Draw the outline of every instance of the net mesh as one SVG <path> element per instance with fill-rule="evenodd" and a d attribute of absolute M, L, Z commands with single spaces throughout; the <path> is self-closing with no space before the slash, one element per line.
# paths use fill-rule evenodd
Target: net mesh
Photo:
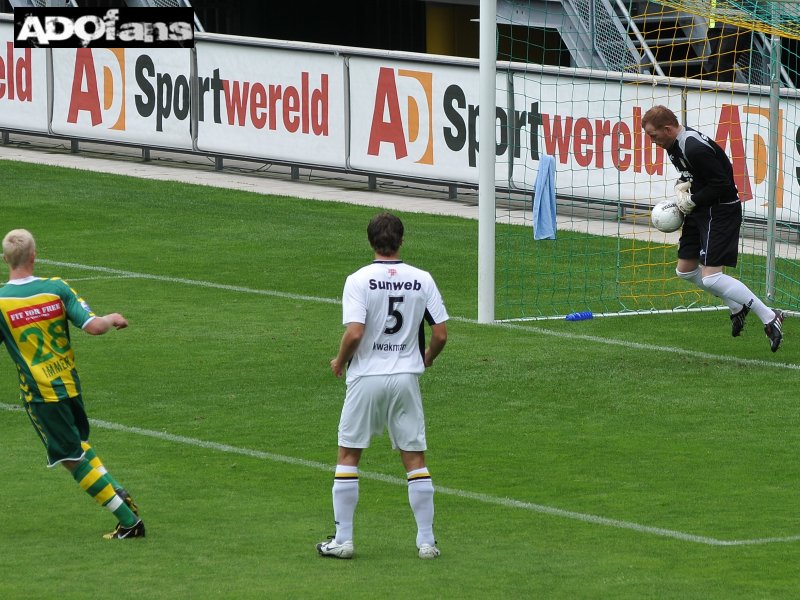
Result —
<path fill-rule="evenodd" d="M 800 39 L 800 4 L 795 0 L 663 0 L 661 4 L 676 10 L 707 18 L 712 24 L 719 22 L 749 30 L 783 37 L 796 40 Z"/>
<path fill-rule="evenodd" d="M 649 108 L 660 103 L 671 108 L 683 123 L 711 137 L 725 150 L 733 164 L 745 216 L 736 269 L 726 269 L 776 308 L 800 308 L 800 127 L 796 31 L 800 4 L 776 2 L 668 2 L 592 0 L 565 0 L 560 3 L 498 2 L 498 101 L 507 96 L 511 118 L 498 139 L 508 139 L 507 166 L 508 178 L 497 183 L 505 190 L 497 205 L 497 319 L 554 317 L 580 311 L 615 313 L 719 308 L 720 300 L 675 277 L 677 233 L 663 234 L 650 225 L 650 209 L 658 201 L 674 197 L 672 189 L 678 175 L 665 153 L 642 134 L 641 115 Z M 556 198 L 555 220 L 535 200 L 545 157 L 553 157 Z M 779 123 L 770 123 L 770 77 L 780 80 Z M 538 232 L 555 224 L 555 239 L 536 239 Z M 778 54 L 771 33 L 780 34 Z M 774 179 L 776 191 L 770 194 L 770 180 Z M 770 218 L 770 198 L 776 207 Z M 771 148 L 778 165 L 771 164 Z"/>

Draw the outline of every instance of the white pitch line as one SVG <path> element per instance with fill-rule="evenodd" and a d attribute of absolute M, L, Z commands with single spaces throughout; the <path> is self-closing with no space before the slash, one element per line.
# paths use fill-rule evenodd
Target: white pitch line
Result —
<path fill-rule="evenodd" d="M 37 259 L 38 263 L 100 272 L 127 278 L 135 278 L 176 283 L 223 290 L 298 300 L 334 304 L 340 304 L 340 299 L 324 298 L 295 294 L 271 290 L 264 290 L 245 287 L 191 279 L 134 272 L 99 266 L 86 265 L 77 263 L 55 261 L 44 259 Z"/>
<path fill-rule="evenodd" d="M 655 351 L 681 355 L 704 360 L 711 360 L 745 366 L 764 367 L 793 370 L 800 370 L 800 364 L 752 359 L 701 352 L 689 349 L 648 344 L 546 329 L 541 327 L 520 325 L 507 322 L 496 322 L 484 325 L 489 326 L 571 340 L 623 347 L 629 349 Z M 37 259 L 39 263 L 57 266 L 100 272 L 121 277 L 154 280 L 245 293 L 296 300 L 339 305 L 341 301 L 336 298 L 326 298 L 223 284 L 208 281 L 134 272 L 105 267 L 41 259 Z M 471 324 L 479 324 L 477 320 L 464 317 L 451 316 L 451 320 Z"/>
<path fill-rule="evenodd" d="M 724 540 L 626 521 L 561 509 L 554 507 L 436 485 L 436 492 L 483 503 L 509 508 L 514 508 L 589 523 L 690 542 L 714 546 L 733 546 L 760 545 L 800 541 L 800 535 L 795 536 L 732 540 Z M 321 471 L 332 472 L 332 465 L 284 455 L 244 448 L 158 431 L 129 426 L 97 419 L 90 419 L 91 425 L 100 428 L 144 436 L 164 441 L 274 462 L 306 467 Z M 399 486 L 407 486 L 406 479 L 375 472 L 359 470 L 359 477 L 375 480 Z M 0 403 L 0 409 L 13 412 L 23 412 L 20 406 Z"/>
<path fill-rule="evenodd" d="M 141 279 L 141 277 L 137 276 L 110 275 L 106 276 L 84 277 L 69 277 L 69 282 L 82 281 L 91 281 L 112 280 L 129 278 L 132 279 Z"/>
<path fill-rule="evenodd" d="M 779 362 L 745 358 L 723 355 L 719 355 L 681 348 L 656 345 L 574 333 L 554 331 L 537 327 L 531 327 L 505 322 L 501 323 L 493 323 L 492 325 L 517 331 L 537 333 L 554 337 L 622 347 L 630 349 L 655 351 L 683 355 L 706 360 L 712 360 L 740 365 L 762 367 L 769 367 L 793 370 L 800 370 L 800 364 Z M 455 317 L 455 320 L 475 322 L 471 320 Z"/>

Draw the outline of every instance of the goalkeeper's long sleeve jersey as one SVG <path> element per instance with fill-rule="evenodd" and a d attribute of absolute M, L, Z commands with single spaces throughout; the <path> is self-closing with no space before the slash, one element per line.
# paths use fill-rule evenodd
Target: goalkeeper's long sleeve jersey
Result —
<path fill-rule="evenodd" d="M 675 141 L 668 149 L 668 154 L 672 163 L 681 174 L 681 181 L 691 181 L 691 199 L 697 206 L 709 206 L 714 204 L 739 202 L 738 191 L 735 184 L 732 165 L 722 148 L 707 136 L 689 127 L 683 127 Z"/>

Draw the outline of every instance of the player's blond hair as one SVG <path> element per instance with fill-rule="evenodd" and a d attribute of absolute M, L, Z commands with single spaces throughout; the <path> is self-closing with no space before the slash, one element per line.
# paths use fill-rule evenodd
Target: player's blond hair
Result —
<path fill-rule="evenodd" d="M 36 249 L 35 241 L 32 234 L 27 229 L 15 229 L 8 232 L 3 239 L 2 244 L 4 259 L 11 269 L 15 269 L 27 263 L 34 254 Z"/>

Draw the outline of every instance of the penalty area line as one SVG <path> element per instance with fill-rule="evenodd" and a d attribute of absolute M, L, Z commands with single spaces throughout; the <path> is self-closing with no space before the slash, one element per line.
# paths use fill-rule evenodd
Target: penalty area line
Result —
<path fill-rule="evenodd" d="M 37 262 L 48 265 L 94 271 L 125 278 L 153 280 L 216 289 L 295 300 L 316 302 L 332 304 L 341 304 L 339 299 L 316 297 L 289 293 L 272 290 L 264 290 L 233 285 L 183 278 L 134 272 L 99 266 L 86 265 L 77 263 L 65 262 L 42 259 L 37 259 Z"/>
<path fill-rule="evenodd" d="M 752 539 L 724 540 L 663 528 L 649 526 L 627 521 L 561 509 L 554 507 L 436 485 L 436 492 L 485 504 L 523 510 L 598 525 L 629 530 L 641 533 L 712 546 L 743 546 L 793 542 L 800 541 L 800 535 L 784 537 L 769 537 Z M 99 428 L 122 432 L 224 453 L 234 454 L 267 461 L 305 467 L 321 471 L 330 472 L 333 467 L 329 464 L 268 452 L 245 448 L 147 429 L 96 419 L 90 419 L 91 425 Z M 407 483 L 406 479 L 375 472 L 359 471 L 359 477 L 405 487 Z M 23 407 L 0 403 L 0 409 L 12 412 L 23 412 Z"/>
<path fill-rule="evenodd" d="M 484 326 L 496 327 L 521 332 L 530 333 L 570 340 L 622 347 L 634 350 L 644 350 L 677 354 L 703 360 L 710 360 L 746 366 L 764 367 L 793 370 L 800 370 L 800 364 L 787 363 L 712 354 L 688 349 L 650 344 L 551 330 L 535 326 L 521 325 L 504 321 L 483 324 L 474 319 L 463 317 L 451 316 L 452 321 Z M 134 272 L 106 267 L 41 259 L 37 259 L 39 263 L 61 267 L 65 267 L 98 272 L 125 278 L 135 278 L 159 281 L 273 297 L 303 301 L 340 305 L 340 299 L 295 294 L 273 290 L 265 290 L 199 280 Z"/>

